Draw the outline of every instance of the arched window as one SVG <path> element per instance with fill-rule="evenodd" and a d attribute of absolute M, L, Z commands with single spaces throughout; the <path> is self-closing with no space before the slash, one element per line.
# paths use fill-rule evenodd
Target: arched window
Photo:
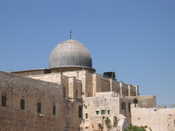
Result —
<path fill-rule="evenodd" d="M 20 106 L 21 110 L 25 110 L 25 101 L 26 100 L 22 99 L 20 101 Z"/>
<path fill-rule="evenodd" d="M 56 105 L 53 105 L 53 107 L 52 114 L 55 115 L 56 115 Z"/>
<path fill-rule="evenodd" d="M 37 105 L 37 113 L 41 113 L 42 109 L 42 107 L 41 102 L 38 102 Z"/>

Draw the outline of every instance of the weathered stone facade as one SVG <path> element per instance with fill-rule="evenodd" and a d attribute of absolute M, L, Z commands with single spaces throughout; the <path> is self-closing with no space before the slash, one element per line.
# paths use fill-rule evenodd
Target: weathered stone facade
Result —
<path fill-rule="evenodd" d="M 141 126 L 146 125 L 152 128 L 152 131 L 174 131 L 175 116 L 174 110 L 166 109 L 156 109 L 156 96 L 140 96 L 139 86 L 125 83 L 120 81 L 116 78 L 114 72 L 107 72 L 102 75 L 96 73 L 92 66 L 92 60 L 91 56 L 86 48 L 78 42 L 73 40 L 69 40 L 64 42 L 53 51 L 50 63 L 51 67 L 55 68 L 31 70 L 8 73 L 0 72 L 0 131 L 122 131 L 130 124 Z M 160 123 L 161 130 L 157 127 Z M 61 56 L 57 56 L 58 53 Z"/>
<path fill-rule="evenodd" d="M 143 96 L 145 97 L 139 96 L 139 87 L 124 83 L 117 80 L 114 80 L 110 78 L 105 78 L 102 76 L 93 72 L 91 72 L 87 70 L 83 70 L 69 71 L 69 70 L 62 72 L 55 72 L 55 68 L 53 73 L 52 70 L 48 73 L 30 73 L 30 75 L 26 75 L 26 73 L 15 73 L 22 76 L 49 82 L 51 82 L 63 85 L 64 89 L 63 88 L 65 100 L 66 99 L 73 102 L 79 101 L 83 105 L 82 108 L 81 124 L 77 126 L 82 130 L 100 130 L 99 128 L 99 124 L 100 124 L 106 128 L 104 124 L 105 119 L 108 118 L 111 122 L 114 121 L 114 118 L 118 121 L 120 115 L 125 115 L 129 123 L 131 122 L 131 115 L 130 106 L 133 102 L 134 97 L 135 98 L 139 100 L 138 104 L 140 105 L 145 104 L 144 107 L 148 106 L 152 107 L 155 106 L 155 97 Z M 107 116 L 106 118 L 104 114 L 100 115 L 94 115 L 94 112 L 95 114 L 98 108 L 100 113 L 101 111 L 106 112 L 110 112 Z M 72 118 L 72 123 L 77 121 L 79 120 L 74 118 L 73 120 Z M 115 127 L 118 127 L 117 126 L 115 122 Z M 114 122 L 110 124 L 114 124 Z M 89 103 L 94 103 L 92 104 Z"/>
<path fill-rule="evenodd" d="M 135 125 L 142 126 L 146 126 L 148 131 L 175 131 L 175 109 L 159 108 L 147 108 L 133 107 L 132 110 L 132 124 Z"/>
<path fill-rule="evenodd" d="M 46 131 L 50 130 L 54 131 L 63 130 L 65 125 L 65 109 L 63 96 L 62 92 L 63 88 L 62 86 L 57 84 L 41 81 L 31 80 L 33 79 L 19 77 L 8 73 L 0 72 L 0 95 L 1 95 L 0 99 L 1 103 L 0 110 L 0 130 L 3 131 Z M 41 106 L 39 112 L 37 105 L 39 102 Z M 23 100 L 23 105 L 22 105 L 21 101 Z M 24 107 L 22 109 L 21 106 L 23 106 Z"/>

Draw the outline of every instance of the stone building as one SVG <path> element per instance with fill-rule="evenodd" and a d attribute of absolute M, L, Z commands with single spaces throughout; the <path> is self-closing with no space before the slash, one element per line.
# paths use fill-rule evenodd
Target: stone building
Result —
<path fill-rule="evenodd" d="M 138 115 L 136 110 L 142 108 L 148 109 L 151 108 L 156 107 L 156 96 L 140 96 L 139 90 L 139 86 L 137 86 L 119 81 L 115 76 L 115 72 L 106 72 L 102 74 L 97 74 L 95 69 L 94 69 L 91 55 L 87 48 L 83 46 L 80 42 L 73 40 L 68 40 L 58 44 L 56 48 L 51 53 L 49 60 L 49 67 L 46 69 L 39 69 L 22 71 L 12 72 L 10 73 L 0 72 L 0 105 L 0 131 L 41 131 L 103 131 L 111 130 L 116 131 L 121 131 L 130 124 L 143 125 L 150 124 L 143 121 L 143 124 L 138 123 L 135 119 Z M 166 131 L 172 131 L 171 129 Z"/>

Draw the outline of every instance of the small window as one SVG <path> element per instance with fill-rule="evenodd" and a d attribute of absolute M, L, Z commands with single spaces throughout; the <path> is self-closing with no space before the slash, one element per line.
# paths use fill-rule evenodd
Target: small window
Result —
<path fill-rule="evenodd" d="M 1 102 L 2 106 L 7 106 L 7 99 L 6 95 L 3 95 L 1 98 Z"/>
<path fill-rule="evenodd" d="M 79 112 L 78 110 L 79 114 L 79 118 L 82 118 L 82 110 L 83 112 L 82 106 L 79 106 Z"/>
<path fill-rule="evenodd" d="M 99 115 L 99 111 L 96 111 L 96 115 Z"/>
<path fill-rule="evenodd" d="M 131 103 L 128 103 L 128 111 L 131 112 Z"/>
<path fill-rule="evenodd" d="M 56 115 L 56 105 L 53 105 L 53 112 L 52 110 L 53 115 Z"/>
<path fill-rule="evenodd" d="M 122 110 L 126 110 L 126 105 L 123 101 L 121 105 Z"/>
<path fill-rule="evenodd" d="M 110 110 L 108 110 L 108 114 L 110 114 Z"/>
<path fill-rule="evenodd" d="M 101 113 L 102 115 L 106 113 L 106 111 L 105 110 L 101 110 Z"/>
<path fill-rule="evenodd" d="M 21 110 L 25 110 L 25 101 L 26 100 L 22 99 L 20 101 L 20 106 Z"/>
<path fill-rule="evenodd" d="M 41 113 L 41 103 L 39 103 L 41 102 L 37 103 L 37 113 Z"/>
<path fill-rule="evenodd" d="M 87 120 L 88 118 L 88 113 L 85 114 L 86 118 Z"/>

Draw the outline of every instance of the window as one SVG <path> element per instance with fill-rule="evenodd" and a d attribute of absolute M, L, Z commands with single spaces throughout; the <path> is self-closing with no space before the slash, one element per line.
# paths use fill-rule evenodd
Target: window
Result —
<path fill-rule="evenodd" d="M 56 115 L 56 105 L 53 105 L 53 109 L 52 114 L 55 115 Z"/>
<path fill-rule="evenodd" d="M 41 102 L 37 103 L 37 113 L 41 113 L 41 103 L 39 103 Z"/>
<path fill-rule="evenodd" d="M 126 110 L 126 105 L 123 101 L 121 105 L 122 110 Z"/>
<path fill-rule="evenodd" d="M 3 106 L 7 106 L 7 99 L 6 95 L 2 95 L 1 100 L 2 107 Z"/>
<path fill-rule="evenodd" d="M 99 111 L 96 111 L 96 115 L 99 115 Z"/>
<path fill-rule="evenodd" d="M 106 111 L 105 110 L 101 110 L 101 113 L 102 115 L 106 113 Z"/>
<path fill-rule="evenodd" d="M 82 110 L 83 112 L 82 106 L 79 106 L 79 112 L 78 110 L 79 114 L 79 118 L 82 118 Z"/>
<path fill-rule="evenodd" d="M 22 99 L 20 101 L 20 106 L 21 110 L 25 110 L 25 101 L 26 100 Z"/>
<path fill-rule="evenodd" d="M 88 113 L 85 114 L 86 118 L 87 120 L 88 118 Z"/>
<path fill-rule="evenodd" d="M 110 110 L 108 110 L 108 114 L 110 114 Z"/>
<path fill-rule="evenodd" d="M 128 103 L 128 111 L 131 112 L 131 103 Z"/>

